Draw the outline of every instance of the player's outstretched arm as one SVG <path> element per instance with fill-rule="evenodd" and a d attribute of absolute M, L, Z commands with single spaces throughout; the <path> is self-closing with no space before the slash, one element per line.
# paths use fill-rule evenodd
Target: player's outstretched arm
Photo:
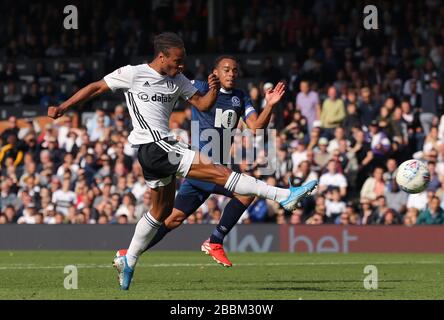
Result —
<path fill-rule="evenodd" d="M 189 103 L 194 106 L 200 111 L 205 112 L 211 109 L 215 102 L 217 97 L 218 89 L 219 91 L 220 82 L 216 75 L 210 74 L 208 78 L 209 91 L 202 97 L 197 91 L 188 101 Z"/>
<path fill-rule="evenodd" d="M 266 128 L 269 123 L 274 106 L 280 101 L 283 96 L 285 92 L 285 86 L 283 82 L 279 82 L 274 89 L 271 89 L 266 92 L 265 98 L 267 102 L 266 105 L 260 115 L 258 117 L 255 113 L 247 118 L 246 122 L 249 128 L 255 133 L 256 129 L 261 129 Z"/>
<path fill-rule="evenodd" d="M 103 79 L 96 82 L 94 82 L 84 87 L 77 92 L 71 97 L 67 100 L 58 106 L 50 106 L 48 109 L 48 117 L 56 119 L 62 116 L 66 111 L 66 110 L 75 105 L 81 104 L 106 92 L 111 90 Z"/>

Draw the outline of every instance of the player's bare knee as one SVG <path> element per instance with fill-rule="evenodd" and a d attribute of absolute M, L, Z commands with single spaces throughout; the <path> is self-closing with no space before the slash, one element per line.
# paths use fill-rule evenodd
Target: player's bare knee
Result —
<path fill-rule="evenodd" d="M 173 213 L 168 218 L 165 222 L 167 228 L 171 230 L 176 228 L 180 226 L 186 219 L 187 218 L 186 214 L 180 211 L 174 210 L 173 209 Z"/>
<path fill-rule="evenodd" d="M 255 197 L 249 196 L 244 196 L 236 194 L 235 196 L 241 203 L 247 207 L 254 201 Z"/>
<path fill-rule="evenodd" d="M 216 169 L 215 177 L 217 180 L 219 184 L 225 184 L 229 177 L 232 172 L 232 170 L 224 166 L 220 165 L 215 165 Z"/>

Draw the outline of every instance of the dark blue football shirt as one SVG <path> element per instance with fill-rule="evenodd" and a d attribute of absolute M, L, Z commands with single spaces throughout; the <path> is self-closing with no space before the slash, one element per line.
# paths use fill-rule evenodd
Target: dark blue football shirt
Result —
<path fill-rule="evenodd" d="M 227 91 L 221 88 L 217 96 L 216 102 L 210 110 L 205 112 L 200 111 L 194 106 L 192 106 L 192 119 L 191 142 L 192 147 L 211 157 L 215 163 L 225 163 L 229 158 L 229 151 L 233 140 L 232 131 L 237 128 L 240 117 L 243 117 L 244 121 L 254 113 L 256 113 L 249 97 L 242 90 L 234 89 Z M 194 80 L 192 83 L 198 90 L 201 95 L 205 95 L 209 90 L 209 84 L 205 81 Z M 198 131 L 196 127 L 198 122 Z"/>

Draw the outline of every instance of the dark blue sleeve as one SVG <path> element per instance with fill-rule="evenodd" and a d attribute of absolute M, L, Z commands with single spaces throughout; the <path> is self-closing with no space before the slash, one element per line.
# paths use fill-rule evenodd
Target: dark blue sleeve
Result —
<path fill-rule="evenodd" d="M 245 120 L 250 116 L 253 114 L 257 113 L 256 112 L 252 104 L 250 97 L 242 91 L 242 103 L 244 111 L 243 118 Z"/>
<path fill-rule="evenodd" d="M 198 90 L 201 95 L 205 95 L 209 90 L 209 86 L 207 82 L 206 81 L 196 80 L 192 80 L 191 82 L 194 86 Z"/>

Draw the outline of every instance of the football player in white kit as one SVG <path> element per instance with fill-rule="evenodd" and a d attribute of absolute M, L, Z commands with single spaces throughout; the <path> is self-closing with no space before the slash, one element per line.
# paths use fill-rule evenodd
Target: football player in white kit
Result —
<path fill-rule="evenodd" d="M 219 87 L 219 81 L 213 74 L 208 77 L 209 91 L 202 97 L 193 85 L 181 72 L 184 66 L 185 50 L 183 40 L 174 33 L 166 32 L 154 37 L 154 58 L 150 63 L 133 66 L 129 65 L 122 67 L 107 75 L 101 80 L 92 83 L 81 89 L 61 105 L 48 107 L 48 116 L 55 119 L 63 115 L 68 108 L 82 103 L 108 91 L 123 90 L 132 121 L 133 128 L 128 139 L 130 143 L 138 148 L 138 159 L 143 169 L 143 173 L 147 184 L 152 190 L 152 210 L 146 213 L 138 222 L 126 255 L 117 257 L 113 262 L 118 271 L 120 287 L 125 291 L 129 288 L 138 258 L 148 245 L 162 223 L 172 212 L 175 195 L 175 176 L 186 177 L 211 182 L 222 186 L 231 191 L 241 195 L 255 196 L 276 201 L 286 210 L 292 211 L 300 200 L 311 193 L 317 185 L 317 181 L 313 181 L 303 186 L 286 189 L 271 186 L 250 176 L 235 172 L 224 166 L 212 163 L 208 158 L 196 151 L 190 150 L 188 145 L 177 141 L 169 129 L 169 120 L 171 113 L 179 98 L 187 101 L 200 110 L 206 111 L 214 105 Z"/>

